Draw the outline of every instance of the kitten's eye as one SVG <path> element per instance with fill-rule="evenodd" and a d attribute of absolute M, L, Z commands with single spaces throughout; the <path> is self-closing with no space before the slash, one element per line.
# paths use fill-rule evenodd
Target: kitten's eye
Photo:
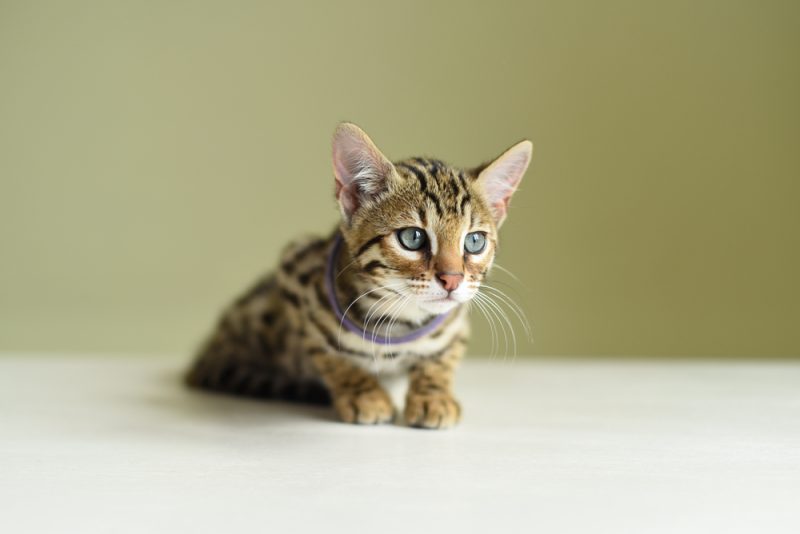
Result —
<path fill-rule="evenodd" d="M 474 232 L 467 234 L 464 245 L 465 251 L 471 254 L 477 254 L 483 251 L 485 247 L 486 243 L 486 237 L 485 233 L 481 232 Z"/>
<path fill-rule="evenodd" d="M 414 251 L 421 249 L 427 243 L 427 236 L 424 230 L 415 227 L 403 228 L 405 229 L 398 230 L 397 235 L 398 239 L 404 248 Z"/>

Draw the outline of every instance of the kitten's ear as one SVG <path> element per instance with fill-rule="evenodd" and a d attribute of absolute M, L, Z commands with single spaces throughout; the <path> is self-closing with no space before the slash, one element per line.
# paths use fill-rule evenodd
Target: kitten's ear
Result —
<path fill-rule="evenodd" d="M 510 199 L 521 180 L 531 160 L 533 146 L 530 141 L 524 140 L 511 147 L 480 171 L 477 182 L 483 190 L 486 199 L 491 207 L 497 226 L 501 225 L 506 216 Z"/>
<path fill-rule="evenodd" d="M 333 166 L 336 184 L 336 196 L 344 216 L 348 220 L 363 202 L 375 197 L 388 189 L 390 180 L 394 179 L 395 171 L 394 166 L 380 151 L 366 134 L 355 124 L 343 122 L 336 128 L 333 139 Z"/>

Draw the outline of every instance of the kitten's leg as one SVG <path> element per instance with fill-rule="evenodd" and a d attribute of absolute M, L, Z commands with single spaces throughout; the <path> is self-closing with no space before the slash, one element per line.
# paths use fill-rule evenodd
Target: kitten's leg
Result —
<path fill-rule="evenodd" d="M 464 352 L 464 347 L 463 343 L 457 343 L 442 357 L 426 359 L 422 359 L 411 368 L 409 374 L 409 387 L 407 395 L 404 416 L 405 422 L 410 426 L 433 429 L 453 427 L 460 419 L 461 413 L 460 403 L 454 398 L 452 390 L 454 371 Z"/>
<path fill-rule="evenodd" d="M 394 416 L 394 409 L 390 397 L 381 386 L 375 376 L 367 371 L 353 364 L 343 357 L 327 354 L 318 354 L 313 357 L 315 366 L 330 390 L 333 399 L 333 403 L 339 417 L 343 422 L 362 424 L 376 424 L 390 422 Z"/>

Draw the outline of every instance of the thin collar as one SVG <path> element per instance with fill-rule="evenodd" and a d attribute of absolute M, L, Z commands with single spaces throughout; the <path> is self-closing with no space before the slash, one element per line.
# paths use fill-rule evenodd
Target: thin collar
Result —
<path fill-rule="evenodd" d="M 333 246 L 327 260 L 325 276 L 325 283 L 328 300 L 336 316 L 340 322 L 349 332 L 359 335 L 364 339 L 380 345 L 390 345 L 407 343 L 418 339 L 436 330 L 446 319 L 451 312 L 438 315 L 419 328 L 401 336 L 391 337 L 386 337 L 367 331 L 366 328 L 361 328 L 351 321 L 344 313 L 335 293 L 335 271 L 336 261 L 343 242 L 341 234 L 337 232 Z"/>

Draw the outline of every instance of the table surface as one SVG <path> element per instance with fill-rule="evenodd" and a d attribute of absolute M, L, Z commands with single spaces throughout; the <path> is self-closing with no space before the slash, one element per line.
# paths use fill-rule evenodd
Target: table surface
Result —
<path fill-rule="evenodd" d="M 800 362 L 589 359 L 466 360 L 456 383 L 466 416 L 458 429 L 426 432 L 397 425 L 353 426 L 337 423 L 328 408 L 246 400 L 186 391 L 178 381 L 184 358 L 12 355 L 0 356 L 0 532 L 277 532 L 358 532 L 373 528 L 382 532 L 574 532 L 578 533 L 711 532 L 800 533 Z"/>

